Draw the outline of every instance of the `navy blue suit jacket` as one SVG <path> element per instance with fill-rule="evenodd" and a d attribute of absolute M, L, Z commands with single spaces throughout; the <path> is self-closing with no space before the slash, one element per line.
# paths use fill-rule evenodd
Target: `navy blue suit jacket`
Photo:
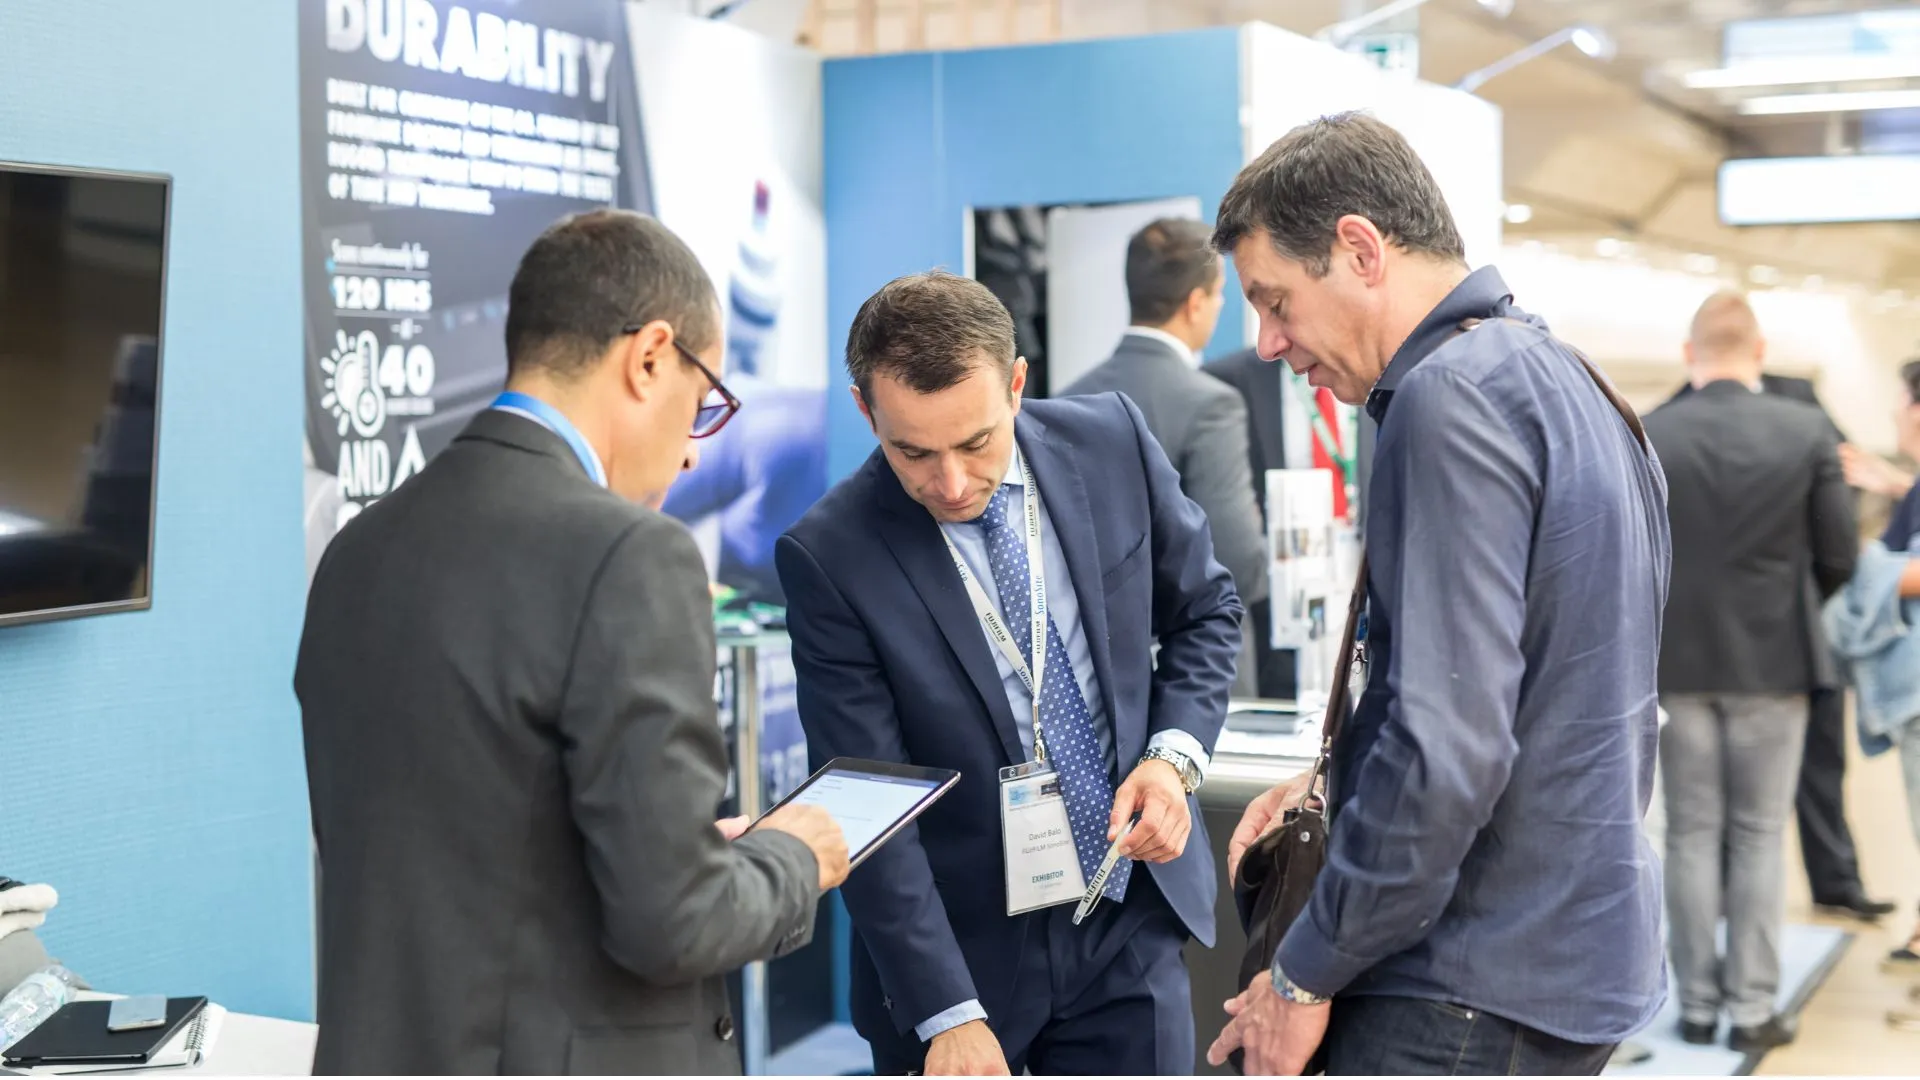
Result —
<path fill-rule="evenodd" d="M 854 927 L 852 1002 L 856 1027 L 870 1039 L 910 1038 L 915 1026 L 966 1000 L 978 998 L 991 1017 L 1004 1016 L 1027 929 L 1038 916 L 1008 917 L 997 784 L 999 769 L 1025 760 L 1012 712 L 985 638 L 933 517 L 907 494 L 878 449 L 860 469 L 834 488 L 778 542 L 775 561 L 786 592 L 801 715 L 815 767 L 836 756 L 864 757 L 958 770 L 963 778 L 952 792 L 856 870 L 843 889 Z M 1228 573 L 1214 558 L 1208 526 L 1133 404 L 1120 394 L 1025 403 L 1014 429 L 1066 556 L 1123 777 L 1159 730 L 1183 729 L 1211 749 L 1221 729 L 1239 647 L 1241 607 Z M 1216 870 L 1197 804 L 1190 801 L 1194 829 L 1181 859 L 1150 867 L 1155 881 L 1195 939 L 1212 945 Z M 1159 640 L 1157 668 L 1149 648 Z"/>

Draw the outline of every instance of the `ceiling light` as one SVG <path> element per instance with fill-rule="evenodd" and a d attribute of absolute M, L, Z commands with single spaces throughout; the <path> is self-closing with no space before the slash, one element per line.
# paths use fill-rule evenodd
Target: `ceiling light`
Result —
<path fill-rule="evenodd" d="M 1741 101 L 1739 111 L 1744 115 L 1784 115 L 1913 108 L 1920 108 L 1920 90 L 1879 90 L 1869 91 L 1793 94 L 1756 97 Z"/>
<path fill-rule="evenodd" d="M 1612 60 L 1617 50 L 1617 46 L 1612 37 L 1597 27 L 1589 25 L 1581 25 L 1573 28 L 1569 36 L 1573 45 L 1588 57 L 1598 60 Z"/>
<path fill-rule="evenodd" d="M 1697 253 L 1687 254 L 1683 261 L 1684 268 L 1691 273 L 1703 275 L 1710 275 L 1718 272 L 1719 266 L 1717 258 L 1711 255 Z"/>
<path fill-rule="evenodd" d="M 1507 204 L 1505 211 L 1505 219 L 1507 223 L 1517 225 L 1525 224 L 1533 219 L 1533 209 L 1529 204 L 1521 203 Z"/>
<path fill-rule="evenodd" d="M 1591 24 L 1577 24 L 1562 29 L 1465 76 L 1454 85 L 1455 89 L 1472 92 L 1492 79 L 1570 42 L 1588 57 L 1599 60 L 1611 60 L 1616 52 L 1616 43 L 1605 31 Z"/>
<path fill-rule="evenodd" d="M 1920 56 L 1810 56 L 1746 62 L 1729 68 L 1698 70 L 1683 75 L 1682 82 L 1695 89 L 1722 89 L 1920 78 Z"/>
<path fill-rule="evenodd" d="M 1604 237 L 1595 242 L 1594 248 L 1596 255 L 1607 258 L 1618 257 L 1625 250 L 1625 245 L 1621 240 L 1611 237 Z"/>
<path fill-rule="evenodd" d="M 1818 275 L 1809 275 L 1803 280 L 1802 287 L 1808 291 L 1819 291 L 1823 289 L 1824 285 L 1824 280 L 1822 276 Z"/>
<path fill-rule="evenodd" d="M 1754 265 L 1749 268 L 1748 274 L 1749 280 L 1758 285 L 1767 286 L 1777 285 L 1781 278 L 1779 269 L 1766 265 Z"/>

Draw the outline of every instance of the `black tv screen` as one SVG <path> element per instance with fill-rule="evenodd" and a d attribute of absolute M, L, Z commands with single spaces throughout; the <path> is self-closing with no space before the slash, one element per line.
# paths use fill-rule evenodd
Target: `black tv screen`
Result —
<path fill-rule="evenodd" d="M 0 163 L 0 625 L 149 607 L 150 597 L 169 190 L 168 178 Z"/>

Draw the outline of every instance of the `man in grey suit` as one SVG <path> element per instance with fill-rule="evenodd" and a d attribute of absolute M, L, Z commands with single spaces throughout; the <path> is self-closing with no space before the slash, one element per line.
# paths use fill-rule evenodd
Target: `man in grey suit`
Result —
<path fill-rule="evenodd" d="M 1680 998 L 1683 1038 L 1694 1043 L 1712 1042 L 1723 1008 L 1733 1023 L 1729 1046 L 1744 1053 L 1760 1051 L 1789 1042 L 1793 1033 L 1773 1012 L 1779 977 L 1778 943 L 1784 903 L 1783 833 L 1798 777 L 1811 690 L 1830 680 L 1807 610 L 1849 579 L 1858 549 L 1853 500 L 1843 475 L 1831 424 L 1816 407 L 1757 390 L 1765 344 L 1748 302 L 1736 292 L 1710 296 L 1695 316 L 1687 351 L 1695 392 L 1653 411 L 1644 424 L 1668 477 L 1674 571 L 1661 642 L 1659 690 L 1670 720 L 1661 735 L 1661 765 L 1667 824 L 1666 876 L 1670 950 Z M 1724 915 L 1727 924 L 1725 961 L 1717 955 L 1716 926 Z"/>
<path fill-rule="evenodd" d="M 333 540 L 315 574 L 294 682 L 302 707 L 313 822 L 323 863 L 316 1073 L 738 1073 L 724 974 L 744 964 L 796 948 L 810 938 L 819 897 L 847 875 L 846 845 L 833 821 L 813 807 L 786 809 L 743 837 L 744 822 L 711 820 L 725 794 L 727 763 L 714 706 L 715 645 L 705 567 L 689 533 L 655 510 L 678 473 L 698 461 L 690 440 L 717 431 L 737 406 L 720 384 L 721 318 L 712 285 L 690 250 L 660 223 L 630 212 L 600 211 L 559 222 L 529 248 L 511 285 L 506 332 L 509 389 L 419 475 L 360 515 Z"/>
<path fill-rule="evenodd" d="M 1202 509 L 1209 521 L 1215 557 L 1228 569 L 1243 604 L 1252 605 L 1268 597 L 1266 547 L 1249 471 L 1247 412 L 1235 390 L 1199 371 L 1199 352 L 1212 336 L 1224 303 L 1224 260 L 1209 247 L 1211 227 L 1186 219 L 1160 219 L 1143 228 L 1129 242 L 1125 271 L 1132 323 L 1112 357 L 1066 387 L 1065 396 L 1120 391 L 1133 401 L 1180 476 L 1181 490 Z M 1256 691 L 1256 660 L 1252 640 L 1262 628 L 1250 625 L 1243 639 L 1234 692 L 1251 697 Z"/>

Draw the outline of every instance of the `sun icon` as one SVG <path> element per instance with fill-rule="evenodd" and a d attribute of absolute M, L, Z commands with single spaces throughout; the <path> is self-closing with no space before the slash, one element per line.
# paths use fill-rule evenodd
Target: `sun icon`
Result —
<path fill-rule="evenodd" d="M 350 426 L 366 439 L 377 435 L 383 427 L 386 416 L 385 397 L 375 378 L 375 367 L 379 343 L 371 332 L 364 331 L 355 339 L 349 338 L 345 331 L 337 331 L 334 350 L 320 364 L 325 376 L 325 394 L 320 404 L 336 416 L 338 434 L 344 437 Z"/>

